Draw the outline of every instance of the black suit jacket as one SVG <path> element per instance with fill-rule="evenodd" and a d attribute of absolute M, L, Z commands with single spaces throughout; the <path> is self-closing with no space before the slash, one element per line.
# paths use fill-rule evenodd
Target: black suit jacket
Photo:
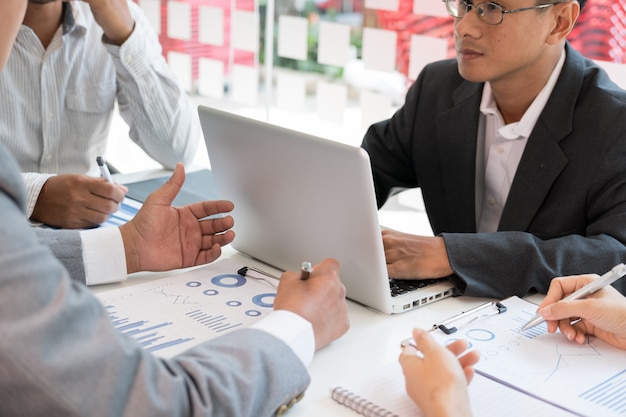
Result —
<path fill-rule="evenodd" d="M 522 296 L 534 291 L 545 292 L 554 276 L 588 273 L 604 273 L 617 263 L 626 261 L 626 104 L 626 92 L 615 85 L 601 68 L 566 45 L 566 61 L 554 89 L 529 138 L 520 162 L 496 233 L 476 233 L 475 200 L 476 141 L 483 84 L 466 81 L 459 75 L 456 60 L 441 61 L 427 66 L 408 92 L 404 106 L 390 119 L 371 126 L 361 144 L 369 152 L 379 207 L 395 189 L 421 187 L 428 216 L 434 233 L 444 238 L 457 287 L 467 295 L 503 298 L 514 294 Z M 626 291 L 625 279 L 614 284 L 622 293 Z"/>

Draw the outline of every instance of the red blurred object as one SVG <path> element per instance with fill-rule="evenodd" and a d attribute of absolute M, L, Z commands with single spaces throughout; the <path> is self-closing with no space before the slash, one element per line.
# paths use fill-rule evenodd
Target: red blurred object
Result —
<path fill-rule="evenodd" d="M 191 21 L 187 23 L 191 26 L 191 40 L 185 40 L 175 39 L 168 37 L 168 0 L 160 0 L 161 18 L 159 40 L 163 49 L 163 55 L 167 59 L 168 53 L 173 51 L 188 54 L 192 57 L 192 80 L 196 81 L 198 77 L 198 66 L 199 58 L 210 58 L 224 62 L 224 70 L 228 74 L 231 18 L 231 0 L 181 0 L 177 2 L 189 4 L 191 8 Z M 209 45 L 199 42 L 199 11 L 202 6 L 218 7 L 224 9 L 224 44 L 220 46 Z M 233 60 L 235 64 L 251 66 L 255 65 L 256 59 L 254 52 L 235 50 Z M 255 5 L 253 0 L 236 0 L 236 10 L 253 11 Z M 139 4 L 140 0 L 133 0 Z"/>
<path fill-rule="evenodd" d="M 573 46 L 584 55 L 592 59 L 622 63 L 626 63 L 626 0 L 588 0 L 574 29 L 568 38 Z M 418 0 L 400 0 L 398 12 L 376 10 L 377 27 L 398 32 L 396 68 L 404 74 L 408 75 L 411 35 L 416 34 L 448 39 L 448 56 L 454 58 L 453 19 L 412 14 L 413 2 Z"/>

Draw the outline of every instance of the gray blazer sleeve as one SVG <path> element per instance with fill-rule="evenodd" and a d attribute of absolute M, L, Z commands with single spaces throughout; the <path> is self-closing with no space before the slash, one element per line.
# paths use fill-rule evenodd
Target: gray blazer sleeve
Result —
<path fill-rule="evenodd" d="M 309 381 L 305 367 L 287 345 L 267 333 L 254 329 L 240 330 L 202 344 L 172 359 L 159 359 L 143 349 L 131 338 L 118 333 L 113 327 L 106 311 L 87 287 L 69 278 L 67 271 L 49 249 L 41 245 L 24 215 L 24 192 L 17 168 L 0 145 L 0 277 L 0 384 L 3 394 L 0 403 L 0 415 L 93 416 L 169 416 L 270 416 L 282 405 L 289 404 L 304 391 Z"/>
<path fill-rule="evenodd" d="M 57 230 L 36 228 L 35 231 L 38 239 L 41 244 L 48 247 L 54 255 L 63 265 L 69 273 L 71 278 L 84 284 L 86 283 L 86 275 L 82 247 L 82 240 L 78 231 L 66 230 Z"/>

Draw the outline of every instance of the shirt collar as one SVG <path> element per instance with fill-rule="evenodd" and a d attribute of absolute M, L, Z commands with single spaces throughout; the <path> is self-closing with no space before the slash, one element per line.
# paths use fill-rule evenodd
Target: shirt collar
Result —
<path fill-rule="evenodd" d="M 526 111 L 519 122 L 514 122 L 499 128 L 498 132 L 503 138 L 512 140 L 520 138 L 528 138 L 530 135 L 554 88 L 564 64 L 566 54 L 564 49 L 561 55 L 547 82 L 540 92 Z M 486 81 L 483 91 L 480 108 L 481 113 L 485 115 L 495 115 L 501 119 L 501 116 L 492 93 L 490 83 Z"/>
<path fill-rule="evenodd" d="M 71 2 L 66 2 L 68 3 L 63 3 L 62 20 L 62 24 L 63 36 L 75 30 L 79 31 L 79 33 L 84 33 L 86 30 L 86 21 L 85 16 L 81 9 L 77 7 Z"/>

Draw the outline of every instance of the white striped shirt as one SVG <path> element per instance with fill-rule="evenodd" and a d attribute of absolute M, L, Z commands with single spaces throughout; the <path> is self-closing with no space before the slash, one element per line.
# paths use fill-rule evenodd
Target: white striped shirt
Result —
<path fill-rule="evenodd" d="M 60 26 L 50 44 L 45 50 L 34 32 L 22 24 L 8 62 L 0 77 L 0 138 L 19 163 L 28 191 L 27 215 L 30 217 L 41 188 L 50 175 L 68 173 L 98 175 L 96 156 L 105 154 L 110 125 L 116 100 L 122 117 L 130 127 L 130 138 L 151 157 L 167 168 L 173 168 L 177 162 L 190 163 L 194 158 L 201 132 L 195 108 L 187 94 L 181 89 L 166 63 L 156 34 L 138 5 L 129 0 L 129 6 L 135 21 L 134 31 L 121 48 L 102 41 L 103 32 L 94 19 L 88 4 L 76 2 L 66 3 L 64 24 Z"/>

